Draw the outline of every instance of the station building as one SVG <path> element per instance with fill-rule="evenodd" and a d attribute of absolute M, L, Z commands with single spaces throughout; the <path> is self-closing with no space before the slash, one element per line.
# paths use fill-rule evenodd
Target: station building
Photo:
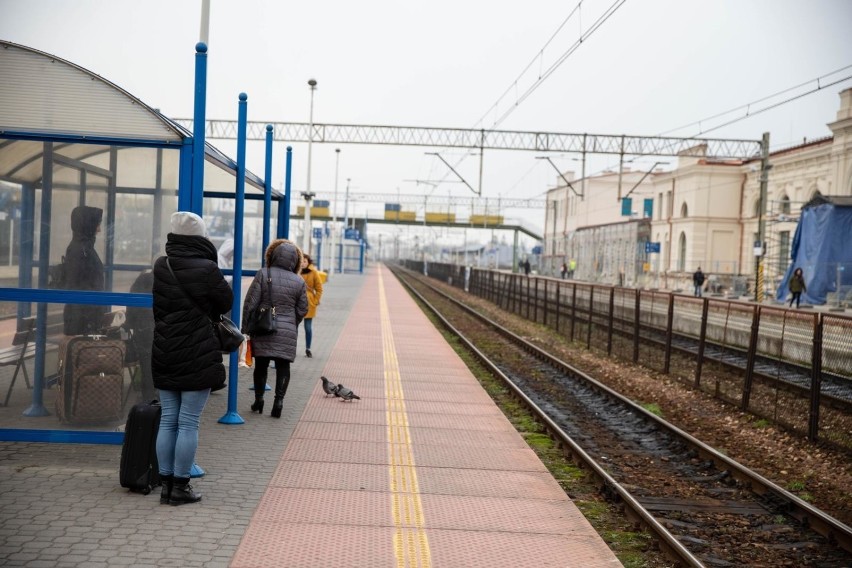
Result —
<path fill-rule="evenodd" d="M 691 274 L 699 267 L 707 274 L 713 290 L 739 296 L 753 293 L 760 212 L 760 160 L 721 160 L 702 154 L 700 148 L 689 150 L 689 156 L 678 156 L 677 167 L 669 172 L 658 168 L 647 175 L 641 171 L 611 171 L 583 179 L 575 179 L 572 171 L 564 174 L 575 190 L 558 178 L 558 186 L 547 192 L 543 271 L 558 276 L 561 263 L 576 260 L 575 278 L 593 282 L 675 290 L 691 290 Z M 816 196 L 852 196 L 852 89 L 842 90 L 836 120 L 828 125 L 832 135 L 771 153 L 766 207 L 764 282 L 766 297 L 771 296 L 789 266 L 792 241 L 802 207 Z M 628 201 L 620 198 L 633 188 Z M 852 271 L 852 266 L 836 268 Z"/>

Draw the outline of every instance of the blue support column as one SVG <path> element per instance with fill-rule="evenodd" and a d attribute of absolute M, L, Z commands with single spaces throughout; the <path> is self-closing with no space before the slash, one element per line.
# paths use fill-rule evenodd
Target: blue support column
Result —
<path fill-rule="evenodd" d="M 285 184 L 284 217 L 283 238 L 289 239 L 290 212 L 291 198 L 291 181 L 292 159 L 292 147 L 288 146 L 286 150 L 286 161 Z"/>
<path fill-rule="evenodd" d="M 39 237 L 39 274 L 38 287 L 42 289 L 47 288 L 50 245 L 50 222 L 52 218 L 53 146 L 52 142 L 43 142 L 42 169 L 42 188 L 40 220 L 43 227 L 48 227 L 48 230 L 41 230 Z M 51 415 L 49 411 L 44 407 L 43 398 L 45 367 L 45 349 L 47 334 L 46 324 L 47 320 L 47 303 L 39 302 L 36 307 L 36 315 L 37 319 L 35 340 L 36 348 L 33 371 L 32 403 L 22 414 L 27 417 L 39 417 Z"/>
<path fill-rule="evenodd" d="M 188 210 L 203 216 L 203 194 L 205 147 L 206 110 L 207 44 L 200 42 L 196 44 L 195 88 L 193 134 L 193 153 L 192 186 L 189 208 L 183 210 Z"/>
<path fill-rule="evenodd" d="M 180 148 L 179 161 L 178 198 L 177 211 L 189 211 L 191 207 L 192 194 L 193 162 L 193 156 L 194 138 L 186 138 Z M 156 199 L 162 200 L 162 195 L 158 192 Z M 159 231 L 153 234 L 160 235 Z M 155 208 L 155 211 L 160 211 L 160 209 Z"/>
<path fill-rule="evenodd" d="M 234 235 L 233 290 L 232 319 L 236 322 L 240 322 L 243 236 L 245 189 L 245 171 L 247 127 L 247 96 L 244 92 L 239 94 L 239 101 L 237 147 L 237 164 Z M 245 422 L 237 411 L 238 380 L 239 370 L 238 365 L 239 351 L 229 354 L 228 408 L 225 415 L 219 419 L 219 423 L 228 424 L 241 424 Z"/>
<path fill-rule="evenodd" d="M 264 194 L 263 227 L 261 257 L 262 255 L 262 266 L 265 262 L 265 253 L 270 241 L 271 205 L 272 181 L 273 138 L 273 126 L 269 123 L 266 127 L 266 152 Z"/>

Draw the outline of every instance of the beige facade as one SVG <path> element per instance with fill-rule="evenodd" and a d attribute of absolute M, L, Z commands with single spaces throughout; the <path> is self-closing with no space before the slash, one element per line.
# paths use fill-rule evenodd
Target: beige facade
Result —
<path fill-rule="evenodd" d="M 565 174 L 573 190 L 558 177 L 558 186 L 547 193 L 543 269 L 557 275 L 562 262 L 577 259 L 576 279 L 653 288 L 689 289 L 692 273 L 700 266 L 712 283 L 731 293 L 744 293 L 747 281 L 751 290 L 755 279 L 757 237 L 760 214 L 760 159 L 723 161 L 707 157 L 680 157 L 674 170 L 663 172 L 658 170 L 646 176 L 643 171 L 608 172 L 584 179 L 574 179 L 572 171 Z M 815 195 L 852 196 L 852 88 L 840 93 L 840 107 L 836 120 L 828 125 L 832 136 L 771 153 L 765 214 L 765 291 L 770 294 L 786 269 L 801 207 Z M 633 201 L 629 217 L 623 214 L 621 198 L 629 192 Z M 645 254 L 645 238 L 661 247 L 659 253 Z M 649 225 L 648 230 L 627 228 L 627 224 Z M 649 198 L 654 204 L 649 217 L 644 202 Z M 619 258 L 600 260 L 601 255 L 619 254 Z M 629 244 L 624 238 L 640 239 Z M 613 228 L 624 223 L 623 231 Z"/>

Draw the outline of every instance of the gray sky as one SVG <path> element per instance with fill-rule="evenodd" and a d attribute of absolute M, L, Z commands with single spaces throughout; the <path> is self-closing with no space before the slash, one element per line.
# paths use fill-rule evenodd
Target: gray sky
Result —
<path fill-rule="evenodd" d="M 745 109 L 698 125 L 694 123 L 807 82 L 803 87 L 753 106 L 752 111 L 815 88 L 818 76 L 823 84 L 852 75 L 852 26 L 852 2 L 845 0 L 717 0 L 713 2 L 678 0 L 615 0 L 585 0 L 576 12 L 576 2 L 499 0 L 407 2 L 386 0 L 303 2 L 211 0 L 207 118 L 236 119 L 238 93 L 247 92 L 249 120 L 308 122 L 310 100 L 308 78 L 319 81 L 314 102 L 314 122 L 472 128 L 491 128 L 499 118 L 498 129 L 610 134 L 690 136 L 745 114 Z M 193 109 L 194 45 L 198 41 L 201 0 L 66 0 L 0 0 L 0 37 L 62 57 L 105 77 L 172 118 L 191 118 Z M 333 192 L 335 171 L 334 148 L 341 147 L 340 190 L 351 177 L 353 192 L 473 195 L 461 183 L 445 183 L 436 189 L 407 180 L 454 179 L 435 157 L 423 154 L 433 149 L 313 144 L 312 190 Z M 709 133 L 707 137 L 757 139 L 768 130 L 775 148 L 831 134 L 825 124 L 835 119 L 841 89 L 852 87 L 852 79 Z M 539 197 L 556 182 L 555 171 L 531 152 L 485 152 L 484 196 Z M 618 5 L 618 9 L 516 107 L 515 102 L 579 40 L 602 14 Z M 294 144 L 294 189 L 303 190 L 307 163 L 306 145 Z M 263 175 L 263 144 L 248 145 L 248 168 Z M 476 156 L 462 160 L 457 170 L 475 187 L 479 168 Z M 284 143 L 277 143 L 273 185 L 282 187 Z M 235 157 L 235 143 L 213 140 L 214 144 Z M 566 156 L 552 156 L 565 170 L 578 166 Z M 462 156 L 458 151 L 440 150 L 452 164 Z M 610 157 L 597 160 L 590 168 L 613 165 Z"/>

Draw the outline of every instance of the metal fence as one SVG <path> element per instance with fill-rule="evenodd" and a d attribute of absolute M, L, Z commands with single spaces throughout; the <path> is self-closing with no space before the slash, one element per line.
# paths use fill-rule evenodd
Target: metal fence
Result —
<path fill-rule="evenodd" d="M 852 317 L 808 310 L 794 310 L 716 298 L 699 298 L 663 292 L 585 283 L 449 265 L 404 261 L 406 268 L 423 273 L 489 301 L 507 311 L 557 331 L 569 340 L 676 378 L 750 412 L 807 435 L 810 440 L 823 439 L 847 448 L 852 447 Z"/>

